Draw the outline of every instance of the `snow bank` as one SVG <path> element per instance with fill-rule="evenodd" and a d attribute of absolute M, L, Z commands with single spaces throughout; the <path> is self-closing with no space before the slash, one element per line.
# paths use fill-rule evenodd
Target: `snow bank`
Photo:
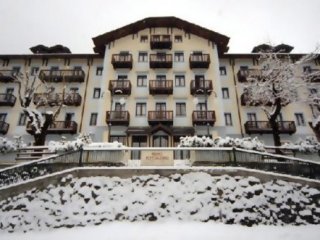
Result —
<path fill-rule="evenodd" d="M 204 172 L 194 172 L 185 174 L 173 174 L 167 178 L 157 175 L 134 176 L 130 178 L 123 179 L 118 177 L 92 177 L 74 178 L 70 175 L 61 179 L 60 183 L 56 186 L 50 185 L 44 191 L 35 188 L 13 197 L 0 202 L 0 232 L 25 232 L 57 228 L 70 228 L 91 225 L 99 225 L 106 222 L 122 221 L 129 222 L 179 221 L 184 222 L 217 222 L 229 224 L 238 224 L 247 226 L 260 225 L 295 225 L 320 224 L 320 190 L 280 180 L 275 180 L 264 183 L 254 177 L 212 176 Z"/>

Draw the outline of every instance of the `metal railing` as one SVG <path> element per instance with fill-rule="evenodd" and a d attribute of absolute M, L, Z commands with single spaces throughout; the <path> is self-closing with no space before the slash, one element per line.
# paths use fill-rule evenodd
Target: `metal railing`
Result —
<path fill-rule="evenodd" d="M 187 160 L 191 166 L 233 166 L 291 175 L 316 179 L 320 179 L 320 161 L 314 161 L 281 155 L 229 147 L 219 148 L 171 147 L 131 147 L 113 148 L 85 147 L 82 149 L 51 156 L 10 167 L 0 170 L 0 187 L 34 178 L 77 166 L 117 166 L 119 167 L 127 165 L 132 156 L 138 156 L 139 159 L 134 159 L 130 161 L 142 162 L 136 165 L 140 167 L 147 166 L 154 163 L 154 166 L 160 166 L 161 161 L 172 164 L 176 160 Z M 143 165 L 147 161 L 149 165 Z"/>

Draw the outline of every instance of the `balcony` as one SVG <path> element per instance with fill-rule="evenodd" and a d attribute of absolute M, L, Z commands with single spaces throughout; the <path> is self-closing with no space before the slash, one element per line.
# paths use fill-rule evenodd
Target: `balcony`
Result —
<path fill-rule="evenodd" d="M 74 121 L 54 121 L 49 127 L 47 133 L 48 134 L 73 134 L 77 133 L 77 123 Z M 32 124 L 28 123 L 26 129 L 26 130 L 29 134 L 33 134 L 34 131 L 32 130 L 31 125 Z"/>
<path fill-rule="evenodd" d="M 215 111 L 193 111 L 192 115 L 192 119 L 193 125 L 207 125 L 214 126 L 216 118 L 215 115 Z"/>
<path fill-rule="evenodd" d="M 74 69 L 72 70 L 41 70 L 39 74 L 39 78 L 43 81 L 48 82 L 84 82 L 85 78 L 85 74 L 83 70 L 81 69 Z"/>
<path fill-rule="evenodd" d="M 173 123 L 173 111 L 149 111 L 148 114 L 148 121 L 150 125 L 156 125 L 162 123 L 160 124 L 168 125 L 172 125 Z"/>
<path fill-rule="evenodd" d="M 151 35 L 150 44 L 150 48 L 153 49 L 171 49 L 172 47 L 172 43 L 171 36 L 169 35 Z"/>
<path fill-rule="evenodd" d="M 238 80 L 240 82 L 247 82 L 247 79 L 248 77 L 253 78 L 259 78 L 257 79 L 261 78 L 262 74 L 262 71 L 259 69 L 240 69 L 237 74 Z"/>
<path fill-rule="evenodd" d="M 106 116 L 106 122 L 109 126 L 110 124 L 113 126 L 128 126 L 130 121 L 130 115 L 128 111 L 107 111 Z"/>
<path fill-rule="evenodd" d="M 0 121 L 0 134 L 4 134 L 3 135 L 7 134 L 9 128 L 9 124 L 3 121 Z"/>
<path fill-rule="evenodd" d="M 109 85 L 109 91 L 111 91 L 112 95 L 130 95 L 131 93 L 131 84 L 130 80 L 110 80 Z"/>
<path fill-rule="evenodd" d="M 319 72 L 320 70 L 316 69 L 309 69 L 305 71 L 304 74 L 306 74 L 308 79 L 311 79 L 309 80 L 313 83 L 319 83 L 320 81 L 320 77 Z"/>
<path fill-rule="evenodd" d="M 205 95 L 203 94 L 211 95 L 211 94 L 213 91 L 213 87 L 212 80 L 192 80 L 190 84 L 190 91 L 191 95 Z"/>
<path fill-rule="evenodd" d="M 150 68 L 172 68 L 172 54 L 150 54 Z"/>
<path fill-rule="evenodd" d="M 208 54 L 191 54 L 189 60 L 189 64 L 191 69 L 194 68 L 209 68 L 210 62 L 210 55 Z"/>
<path fill-rule="evenodd" d="M 14 75 L 18 73 L 17 72 L 12 70 L 0 70 L 0 82 L 5 82 L 3 83 L 12 82 L 14 81 Z"/>
<path fill-rule="evenodd" d="M 33 102 L 35 105 L 42 106 L 47 105 L 52 106 L 56 106 L 60 104 L 62 97 L 62 93 L 50 93 L 52 94 L 44 93 L 35 93 L 34 95 Z M 69 94 L 65 94 L 63 104 L 69 106 L 80 106 L 81 104 L 82 98 L 80 94 L 78 93 L 67 93 Z M 48 102 L 44 103 L 46 102 L 41 103 L 42 99 L 44 99 Z"/>
<path fill-rule="evenodd" d="M 245 132 L 248 134 L 272 134 L 273 131 L 272 130 L 270 123 L 267 121 L 248 121 L 244 124 L 245 128 Z M 279 127 L 279 132 L 283 134 L 292 134 L 296 132 L 296 128 L 295 123 L 294 121 L 280 121 L 279 123 L 278 121 Z"/>
<path fill-rule="evenodd" d="M 12 94 L 0 94 L 0 106 L 9 106 L 13 107 L 14 106 L 16 101 L 16 97 Z"/>
<path fill-rule="evenodd" d="M 127 68 L 132 69 L 133 62 L 132 58 L 132 54 L 113 54 L 112 57 L 112 64 L 114 69 L 121 68 Z"/>
<path fill-rule="evenodd" d="M 150 80 L 149 83 L 149 93 L 152 95 L 160 94 L 159 95 L 163 94 L 168 95 L 173 94 L 173 80 Z"/>

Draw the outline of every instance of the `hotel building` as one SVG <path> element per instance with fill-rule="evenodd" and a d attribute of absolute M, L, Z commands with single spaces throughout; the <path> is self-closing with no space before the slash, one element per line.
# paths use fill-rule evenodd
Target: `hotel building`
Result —
<path fill-rule="evenodd" d="M 178 145 L 180 136 L 193 135 L 217 137 L 236 137 L 257 136 L 267 144 L 273 145 L 271 128 L 267 125 L 267 119 L 260 106 L 246 106 L 246 97 L 244 93 L 244 82 L 252 69 L 258 69 L 257 61 L 259 49 L 255 48 L 251 54 L 228 54 L 228 37 L 176 17 L 153 17 L 144 19 L 93 38 L 95 53 L 85 54 L 73 54 L 65 47 L 58 45 L 50 48 L 39 45 L 31 48 L 32 54 L 14 55 L 0 55 L 0 136 L 11 138 L 15 136 L 22 136 L 26 142 L 32 142 L 33 138 L 29 133 L 30 129 L 18 101 L 18 86 L 11 76 L 18 72 L 28 72 L 31 76 L 39 73 L 39 78 L 54 88 L 56 95 L 50 101 L 54 102 L 61 94 L 64 87 L 71 94 L 64 100 L 65 104 L 55 123 L 49 129 L 46 141 L 61 139 L 61 135 L 71 140 L 79 133 L 90 133 L 94 141 L 119 141 L 128 146 L 140 146 L 169 147 Z M 310 106 L 305 103 L 293 103 L 284 107 L 280 119 L 283 123 L 281 130 L 281 141 L 293 141 L 314 134 L 308 123 L 313 118 Z M 301 71 L 319 69 L 319 62 L 315 61 L 304 67 Z M 34 99 L 35 104 L 40 94 L 44 94 L 44 88 L 39 88 Z M 39 108 L 40 113 L 52 108 L 50 104 Z M 287 52 L 293 49 L 286 45 L 278 45 Z M 292 58 L 297 59 L 303 54 L 290 54 Z"/>

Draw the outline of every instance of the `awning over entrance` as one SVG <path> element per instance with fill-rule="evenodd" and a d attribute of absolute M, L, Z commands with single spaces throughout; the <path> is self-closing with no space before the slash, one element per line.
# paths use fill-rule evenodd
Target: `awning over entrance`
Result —
<path fill-rule="evenodd" d="M 149 127 L 128 127 L 128 129 L 126 131 L 127 134 L 130 135 L 149 135 L 150 129 Z"/>
<path fill-rule="evenodd" d="M 192 127 L 168 127 L 160 124 L 151 128 L 149 127 L 127 127 L 129 128 L 125 132 L 129 135 L 151 135 L 156 132 L 160 130 L 164 131 L 165 132 L 170 135 L 175 136 L 193 136 L 195 132 L 195 129 Z"/>

